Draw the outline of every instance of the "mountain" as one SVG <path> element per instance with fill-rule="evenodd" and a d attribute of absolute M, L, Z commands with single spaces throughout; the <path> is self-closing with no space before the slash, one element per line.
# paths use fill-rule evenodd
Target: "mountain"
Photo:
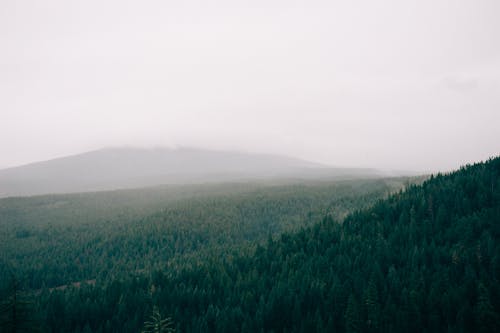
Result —
<path fill-rule="evenodd" d="M 182 184 L 249 180 L 345 178 L 373 177 L 378 175 L 375 170 L 365 169 L 333 168 L 294 158 L 282 156 L 224 151 L 217 151 L 188 148 L 159 148 L 151 149 L 129 148 L 109 148 L 76 155 L 0 170 L 0 197 L 54 193 L 68 193 L 144 187 L 166 184 Z"/>
<path fill-rule="evenodd" d="M 106 322 L 125 323 L 126 318 L 137 317 L 150 301 L 166 315 L 171 315 L 180 332 L 409 332 L 500 332 L 500 157 L 482 163 L 467 166 L 450 174 L 433 176 L 421 185 L 411 185 L 366 209 L 355 211 L 339 222 L 327 214 L 322 221 L 295 232 L 284 233 L 278 238 L 269 237 L 267 243 L 256 247 L 254 252 L 228 251 L 207 256 L 195 256 L 191 260 L 184 258 L 157 271 L 149 271 L 140 284 L 135 276 L 126 281 L 116 279 L 103 290 L 94 286 L 87 295 L 102 294 L 91 304 L 102 303 L 94 313 L 113 313 L 93 327 L 105 327 Z M 120 315 L 120 306 L 110 309 L 109 295 L 129 301 L 134 305 L 128 316 Z M 67 306 L 79 303 L 88 296 L 74 290 Z M 54 322 L 75 322 L 85 309 L 73 311 L 79 315 L 62 320 L 57 316 Z M 139 304 L 137 295 L 149 295 L 149 299 Z M 60 303 L 55 303 L 49 313 L 56 313 Z M 130 327 L 129 332 L 137 332 L 140 327 Z M 118 330 L 126 333 L 127 324 Z M 86 322 L 80 318 L 80 326 Z"/>
<path fill-rule="evenodd" d="M 0 219 L 0 252 L 16 273 L 33 288 L 42 288 L 31 294 L 34 300 L 33 318 L 41 318 L 42 332 L 139 332 L 153 311 L 173 320 L 177 332 L 409 332 L 500 332 L 500 156 L 486 162 L 465 166 L 452 173 L 434 175 L 419 185 L 413 184 L 382 199 L 384 187 L 379 180 L 342 182 L 341 188 L 288 186 L 278 189 L 191 199 L 166 205 L 161 211 L 141 218 L 119 213 L 112 220 L 80 205 L 72 206 L 70 201 L 83 203 L 78 197 L 100 196 L 93 201 L 102 205 L 102 193 L 0 199 L 5 218 Z M 40 216 L 53 214 L 58 211 L 78 218 L 47 219 L 45 224 Z M 276 229 L 283 223 L 294 223 L 296 228 Z M 26 215 L 28 205 L 34 218 L 18 218 Z M 334 214 L 346 209 L 352 212 L 346 216 Z M 358 189 L 376 189 L 362 194 Z M 55 209 L 43 209 L 49 205 Z"/>

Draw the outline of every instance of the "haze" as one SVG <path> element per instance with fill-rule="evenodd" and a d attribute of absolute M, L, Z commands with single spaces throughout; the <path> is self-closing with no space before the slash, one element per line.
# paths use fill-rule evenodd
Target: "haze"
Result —
<path fill-rule="evenodd" d="M 429 171 L 450 170 L 462 164 L 481 160 L 500 153 L 500 4 L 499 0 L 350 1 L 31 1 L 3 0 L 0 5 L 0 168 L 111 146 L 182 146 L 288 155 L 329 165 Z"/>

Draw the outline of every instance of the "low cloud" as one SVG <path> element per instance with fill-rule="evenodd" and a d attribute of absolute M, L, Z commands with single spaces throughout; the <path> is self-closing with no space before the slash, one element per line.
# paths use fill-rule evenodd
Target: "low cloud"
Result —
<path fill-rule="evenodd" d="M 458 92 L 462 93 L 474 90 L 478 88 L 479 84 L 479 79 L 475 77 L 459 76 L 448 76 L 443 79 L 443 82 L 448 89 Z"/>

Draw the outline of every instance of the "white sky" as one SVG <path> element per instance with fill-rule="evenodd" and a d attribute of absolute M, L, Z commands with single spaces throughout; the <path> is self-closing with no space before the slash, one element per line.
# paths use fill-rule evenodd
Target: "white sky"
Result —
<path fill-rule="evenodd" d="M 175 145 L 284 154 L 335 165 L 417 170 L 445 170 L 500 154 L 500 0 L 433 0 L 259 1 L 122 1 L 48 1 L 1 0 L 0 5 L 0 166 L 6 167 L 104 147 L 129 145 L 150 146 Z"/>

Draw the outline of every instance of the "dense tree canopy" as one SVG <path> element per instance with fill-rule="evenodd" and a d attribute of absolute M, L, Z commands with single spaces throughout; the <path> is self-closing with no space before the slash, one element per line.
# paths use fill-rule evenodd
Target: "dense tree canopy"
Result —
<path fill-rule="evenodd" d="M 188 201 L 185 210 L 202 220 L 208 210 L 217 212 L 214 219 L 226 221 L 220 229 L 210 223 L 204 226 L 176 215 L 169 217 L 175 210 L 168 209 L 136 224 L 127 224 L 128 233 L 103 232 L 100 237 L 107 238 L 112 250 L 96 264 L 98 268 L 112 270 L 115 256 L 129 263 L 134 257 L 149 261 L 163 251 L 173 255 L 161 265 L 137 265 L 136 270 L 119 271 L 92 282 L 52 289 L 43 288 L 34 295 L 45 332 L 139 332 L 156 307 L 161 314 L 172 318 L 177 332 L 498 332 L 500 326 L 500 157 L 485 162 L 464 167 L 454 173 L 434 176 L 420 185 L 413 185 L 375 202 L 381 195 L 365 192 L 358 196 L 359 202 L 348 196 L 331 200 L 321 219 L 316 212 L 309 215 L 311 203 L 320 198 L 273 201 L 271 197 L 254 193 L 240 201 Z M 285 217 L 278 225 L 296 219 L 302 222 L 289 229 L 271 229 L 281 215 Z M 243 213 L 256 216 L 248 222 L 257 229 L 248 228 L 244 221 L 233 217 Z M 331 204 L 354 210 L 348 215 L 336 214 Z M 170 229 L 162 227 L 170 220 L 182 221 Z M 242 212 L 238 205 L 254 207 Z M 266 236 L 258 242 L 253 233 Z M 168 240 L 158 242 L 158 235 Z M 243 223 L 238 229 L 232 223 Z M 248 230 L 241 234 L 233 230 Z"/>
<path fill-rule="evenodd" d="M 176 187 L 163 190 L 135 190 L 89 194 L 54 195 L 29 198 L 11 198 L 0 201 L 0 257 L 6 265 L 0 265 L 0 275 L 3 268 L 14 270 L 29 289 L 52 288 L 88 280 L 106 283 L 115 277 L 162 268 L 171 261 L 183 261 L 184 256 L 194 256 L 201 259 L 205 256 L 224 252 L 236 246 L 236 252 L 242 252 L 266 240 L 269 234 L 276 236 L 285 231 L 295 230 L 302 226 L 311 225 L 327 212 L 341 217 L 354 208 L 367 206 L 385 194 L 400 187 L 404 183 L 401 179 L 396 181 L 375 180 L 361 181 L 349 181 L 321 184 L 302 184 L 277 186 L 253 184 L 238 184 Z"/>

